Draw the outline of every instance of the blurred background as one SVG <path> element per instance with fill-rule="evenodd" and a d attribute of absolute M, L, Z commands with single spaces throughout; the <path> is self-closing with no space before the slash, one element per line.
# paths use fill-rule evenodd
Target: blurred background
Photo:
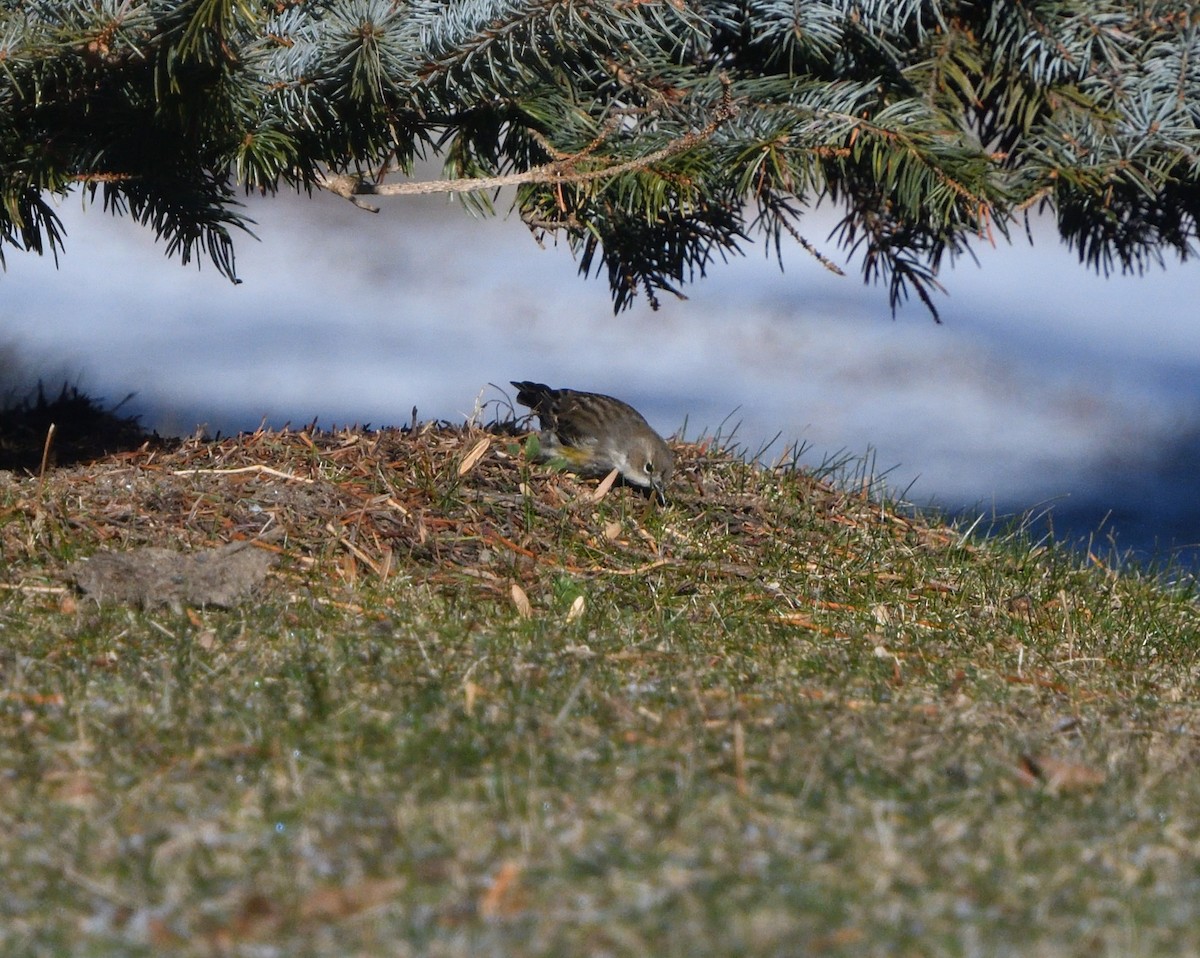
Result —
<path fill-rule="evenodd" d="M 686 302 L 664 295 L 658 313 L 644 303 L 614 318 L 606 282 L 582 279 L 566 246 L 541 250 L 517 218 L 478 219 L 441 198 L 387 200 L 377 216 L 329 195 L 246 200 L 258 240 L 238 236 L 238 287 L 207 265 L 184 267 L 167 258 L 151 231 L 73 200 L 62 204 L 68 248 L 56 269 L 53 259 L 11 252 L 0 282 L 0 397 L 22 398 L 41 379 L 55 393 L 64 380 L 109 406 L 135 393 L 121 409 L 163 435 L 231 433 L 267 425 L 404 425 L 412 416 L 460 422 L 518 378 L 612 393 L 636 405 L 662 433 L 730 433 L 752 455 L 778 436 L 764 457 L 770 460 L 792 442 L 805 444 L 805 462 L 870 453 L 891 490 L 914 504 L 1000 515 L 1048 511 L 1058 538 L 1115 543 L 1143 558 L 1200 562 L 1200 267 L 1190 261 L 1139 277 L 1099 277 L 1085 270 L 1047 227 L 1009 247 L 983 248 L 944 272 L 939 326 L 918 302 L 891 316 L 884 288 L 870 287 L 826 238 L 836 216 L 818 211 L 806 220 L 805 236 L 848 271 L 838 278 L 797 247 L 785 251 L 784 270 L 757 245 L 686 288 Z"/>

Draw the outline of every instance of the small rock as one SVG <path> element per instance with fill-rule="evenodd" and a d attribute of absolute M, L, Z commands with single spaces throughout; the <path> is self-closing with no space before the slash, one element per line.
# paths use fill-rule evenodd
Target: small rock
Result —
<path fill-rule="evenodd" d="M 122 552 L 102 552 L 71 564 L 66 571 L 82 591 L 102 602 L 121 602 L 139 605 L 143 608 L 197 606 L 233 607 L 263 581 L 275 558 L 247 542 L 234 542 L 219 547 L 191 553 L 182 553 L 158 547 L 148 547 Z"/>

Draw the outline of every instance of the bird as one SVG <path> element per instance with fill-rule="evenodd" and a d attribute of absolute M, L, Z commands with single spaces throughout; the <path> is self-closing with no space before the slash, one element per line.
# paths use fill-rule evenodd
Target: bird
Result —
<path fill-rule="evenodd" d="M 615 468 L 625 481 L 653 491 L 665 506 L 665 490 L 674 469 L 674 454 L 664 440 L 631 405 L 608 395 L 567 389 L 556 389 L 531 381 L 511 381 L 517 391 L 517 401 L 538 415 L 541 427 L 539 437 L 545 458 L 561 458 L 580 475 L 605 475 Z"/>

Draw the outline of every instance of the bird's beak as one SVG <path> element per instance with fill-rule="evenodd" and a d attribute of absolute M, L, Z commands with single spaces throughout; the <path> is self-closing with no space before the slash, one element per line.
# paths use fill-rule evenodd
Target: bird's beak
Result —
<path fill-rule="evenodd" d="M 652 487 L 661 505 L 666 507 L 667 503 L 667 499 L 665 493 L 665 487 L 661 478 L 657 478 L 652 482 Z"/>

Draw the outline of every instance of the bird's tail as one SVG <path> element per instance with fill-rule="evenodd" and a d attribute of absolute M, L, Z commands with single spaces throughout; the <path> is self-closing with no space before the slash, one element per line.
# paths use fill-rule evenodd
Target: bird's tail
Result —
<path fill-rule="evenodd" d="M 543 384 L 530 381 L 511 381 L 511 385 L 518 389 L 517 402 L 539 413 L 553 402 L 558 391 Z"/>

